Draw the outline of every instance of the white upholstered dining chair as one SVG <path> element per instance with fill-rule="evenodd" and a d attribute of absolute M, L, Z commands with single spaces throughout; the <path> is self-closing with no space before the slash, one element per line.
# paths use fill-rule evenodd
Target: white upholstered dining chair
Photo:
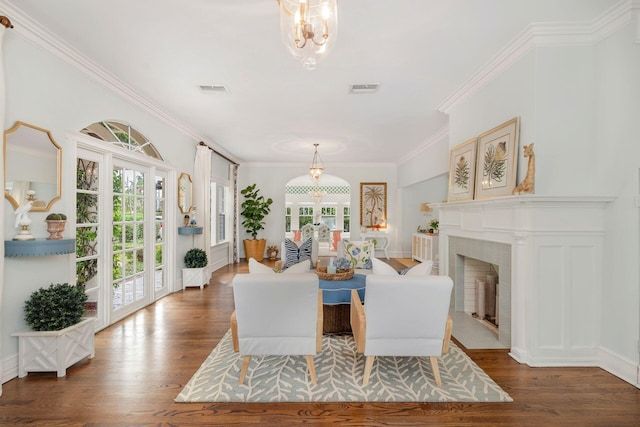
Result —
<path fill-rule="evenodd" d="M 363 384 L 367 386 L 376 356 L 408 356 L 429 357 L 437 386 L 442 384 L 438 366 L 438 357 L 448 352 L 452 326 L 452 320 L 448 313 L 453 284 L 452 280 L 446 276 L 424 276 L 378 275 L 367 275 L 364 307 L 357 292 L 352 292 L 351 309 L 351 323 L 358 353 L 363 353 L 365 357 L 365 368 Z"/>
<path fill-rule="evenodd" d="M 319 279 L 315 273 L 300 273 L 298 274 L 237 274 L 233 280 L 233 288 L 235 304 L 235 310 L 231 318 L 231 328 L 234 351 L 239 351 L 243 358 L 239 380 L 243 385 L 252 355 L 305 355 L 312 384 L 317 384 L 313 356 L 322 349 L 322 294 L 319 288 Z"/>

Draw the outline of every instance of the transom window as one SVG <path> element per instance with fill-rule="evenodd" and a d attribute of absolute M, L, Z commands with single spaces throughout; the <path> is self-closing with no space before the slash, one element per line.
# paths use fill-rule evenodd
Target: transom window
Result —
<path fill-rule="evenodd" d="M 160 154 L 146 137 L 136 130 L 127 124 L 115 121 L 100 121 L 92 124 L 82 129 L 81 132 L 106 142 L 110 142 L 129 151 L 139 152 L 153 158 L 163 160 Z"/>

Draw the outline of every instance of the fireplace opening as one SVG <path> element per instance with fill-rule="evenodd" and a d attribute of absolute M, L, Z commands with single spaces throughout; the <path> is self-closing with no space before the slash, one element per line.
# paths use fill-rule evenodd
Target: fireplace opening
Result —
<path fill-rule="evenodd" d="M 464 262 L 464 311 L 497 333 L 497 329 L 499 326 L 499 306 L 498 302 L 499 294 L 499 266 L 469 257 L 465 257 Z"/>

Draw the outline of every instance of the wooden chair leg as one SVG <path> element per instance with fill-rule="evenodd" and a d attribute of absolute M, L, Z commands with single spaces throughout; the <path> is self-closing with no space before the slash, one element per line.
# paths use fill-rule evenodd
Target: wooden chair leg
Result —
<path fill-rule="evenodd" d="M 442 385 L 438 364 L 438 358 L 435 356 L 430 356 L 430 359 L 432 368 L 436 382 L 437 385 L 440 386 Z"/>
<path fill-rule="evenodd" d="M 322 352 L 323 324 L 323 299 L 322 290 L 320 290 L 318 294 L 317 323 L 317 327 L 316 334 L 317 332 L 316 341 L 316 352 Z"/>
<path fill-rule="evenodd" d="M 248 368 L 251 358 L 250 354 L 243 357 L 243 358 L 239 380 L 239 384 L 243 384 Z"/>
<path fill-rule="evenodd" d="M 365 363 L 365 368 L 363 380 L 363 384 L 365 387 L 368 383 L 370 375 L 373 365 L 375 358 L 375 356 L 366 356 Z"/>
<path fill-rule="evenodd" d="M 315 385 L 317 384 L 317 380 L 316 376 L 315 367 L 313 359 L 313 356 L 309 355 L 305 355 L 306 360 L 310 375 L 312 384 Z"/>
<path fill-rule="evenodd" d="M 453 324 L 452 318 L 449 314 L 446 322 L 445 331 L 445 333 L 443 342 L 442 353 L 443 355 L 448 353 L 450 341 L 451 341 L 451 337 Z"/>
<path fill-rule="evenodd" d="M 239 342 L 238 338 L 237 321 L 236 312 L 234 311 L 231 316 L 230 321 L 230 327 L 232 336 L 232 340 L 233 348 L 234 352 L 239 352 Z"/>

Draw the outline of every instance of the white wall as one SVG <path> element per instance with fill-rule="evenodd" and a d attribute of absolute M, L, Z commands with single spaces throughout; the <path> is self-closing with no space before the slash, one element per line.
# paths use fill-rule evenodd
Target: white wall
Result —
<path fill-rule="evenodd" d="M 427 228 L 428 222 L 424 212 L 419 211 L 422 203 L 440 203 L 447 200 L 448 192 L 448 173 L 444 174 L 400 189 L 402 196 L 402 208 L 401 208 L 403 227 L 402 232 L 401 249 L 405 257 L 411 257 L 412 242 L 411 237 L 418 227 Z M 434 219 L 438 219 L 438 211 L 435 209 L 427 214 Z"/>
<path fill-rule="evenodd" d="M 351 165 L 332 164 L 324 160 L 325 172 L 343 179 L 347 181 L 351 187 L 351 240 L 357 240 L 360 235 L 360 216 L 359 212 L 360 202 L 360 182 L 387 182 L 387 231 L 391 240 L 388 251 L 390 256 L 397 256 L 400 252 L 399 239 L 407 236 L 402 236 L 399 196 L 397 188 L 397 173 L 395 165 L 391 164 Z M 240 190 L 256 182 L 261 194 L 266 198 L 271 197 L 274 201 L 271 207 L 271 213 L 267 216 L 265 229 L 258 234 L 258 238 L 265 238 L 268 245 L 279 245 L 284 238 L 285 186 L 291 179 L 308 174 L 308 165 L 289 165 L 242 164 L 239 169 L 238 176 L 238 188 Z M 251 237 L 241 229 L 240 234 L 240 240 Z M 240 257 L 245 258 L 244 246 L 240 243 Z M 245 199 L 240 195 L 240 204 Z"/>
<path fill-rule="evenodd" d="M 640 166 L 640 44 L 633 44 L 636 26 L 630 24 L 621 31 L 598 44 L 595 50 L 595 58 L 597 81 L 595 101 L 597 126 L 594 133 L 594 154 L 597 160 L 593 173 L 593 193 L 614 195 L 617 199 L 611 205 L 607 213 L 607 234 L 605 244 L 605 275 L 602 298 L 603 323 L 601 329 L 601 342 L 603 350 L 620 356 L 639 365 L 638 355 L 640 287 L 639 209 L 635 199 L 640 192 L 638 185 Z"/>
<path fill-rule="evenodd" d="M 70 131 L 77 132 L 87 125 L 100 120 L 113 119 L 128 123 L 149 138 L 169 164 L 174 165 L 179 172 L 184 171 L 193 175 L 193 162 L 196 142 L 158 118 L 130 104 L 57 57 L 23 39 L 16 32 L 8 31 L 4 39 L 4 54 L 7 92 L 5 125 L 8 129 L 19 120 L 50 130 L 54 138 L 63 150 L 63 198 L 52 206 L 52 211 L 70 214 L 73 204 L 75 181 L 75 158 L 65 134 Z M 23 317 L 23 304 L 32 291 L 55 282 L 75 282 L 75 267 L 73 255 L 6 258 L 1 312 L 1 358 L 13 357 L 17 351 L 17 339 L 9 335 L 26 327 Z M 32 234 L 39 238 L 47 237 L 44 219 L 48 213 L 30 213 Z M 10 239 L 16 232 L 13 226 L 13 209 L 6 199 L 3 207 L 6 220 L 4 226 L 5 238 Z M 177 238 L 176 256 L 180 261 L 191 244 L 191 240 Z M 173 280 L 179 279 L 181 262 L 177 264 L 176 275 Z M 174 200 L 169 206 L 174 206 L 179 219 L 177 204 Z"/>
<path fill-rule="evenodd" d="M 624 29 L 593 46 L 565 47 L 537 47 L 468 99 L 450 114 L 450 143 L 452 147 L 515 116 L 521 117 L 519 182 L 527 172 L 521 151 L 524 144 L 535 142 L 536 164 L 536 195 L 600 195 L 617 197 L 609 207 L 605 229 L 606 246 L 601 287 L 602 296 L 601 317 L 600 332 L 601 366 L 631 382 L 635 382 L 635 368 L 638 364 L 638 351 L 640 299 L 638 263 L 639 255 L 638 210 L 635 197 L 639 193 L 640 147 L 640 45 L 633 43 L 636 27 L 628 24 Z"/>

